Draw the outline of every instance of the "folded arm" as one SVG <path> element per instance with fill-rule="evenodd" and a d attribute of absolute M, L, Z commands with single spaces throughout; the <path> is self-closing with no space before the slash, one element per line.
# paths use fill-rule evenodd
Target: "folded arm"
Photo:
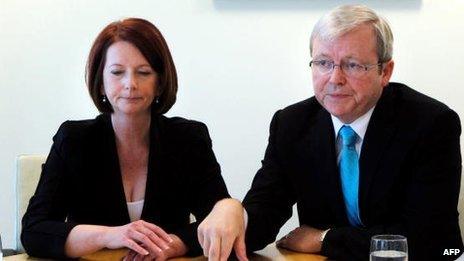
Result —
<path fill-rule="evenodd" d="M 401 172 L 405 175 L 410 174 L 410 179 L 406 184 L 403 204 L 400 208 L 398 221 L 365 228 L 343 227 L 333 227 L 327 234 L 322 246 L 322 253 L 329 257 L 343 260 L 348 258 L 361 259 L 368 255 L 370 239 L 375 234 L 402 234 L 408 238 L 410 260 L 444 260 L 448 257 L 443 255 L 443 250 L 453 248 L 462 249 L 462 240 L 459 233 L 457 205 L 460 187 L 461 167 L 460 142 L 459 138 L 461 131 L 458 115 L 450 110 L 446 110 L 435 118 L 433 123 L 420 135 L 411 155 L 408 159 L 408 167 Z M 450 260 L 456 258 L 448 256 Z"/>

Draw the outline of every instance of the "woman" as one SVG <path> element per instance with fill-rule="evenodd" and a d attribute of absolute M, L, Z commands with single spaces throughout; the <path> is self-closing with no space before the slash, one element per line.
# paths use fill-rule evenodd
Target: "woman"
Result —
<path fill-rule="evenodd" d="M 23 218 L 22 242 L 29 255 L 54 258 L 79 257 L 106 248 L 112 249 L 125 247 L 131 249 L 130 257 L 161 260 L 186 254 L 195 255 L 202 254 L 196 235 L 197 222 L 189 223 L 190 212 L 199 223 L 209 213 L 216 201 L 229 196 L 214 155 L 206 126 L 201 123 L 176 117 L 168 118 L 162 115 L 170 109 L 175 102 L 177 89 L 177 75 L 168 47 L 162 35 L 154 25 L 143 19 L 131 18 L 109 24 L 99 35 L 91 48 L 86 70 L 86 79 L 90 95 L 101 114 L 95 120 L 69 121 L 62 124 L 54 138 L 54 142 L 45 165 L 36 191 Z"/>

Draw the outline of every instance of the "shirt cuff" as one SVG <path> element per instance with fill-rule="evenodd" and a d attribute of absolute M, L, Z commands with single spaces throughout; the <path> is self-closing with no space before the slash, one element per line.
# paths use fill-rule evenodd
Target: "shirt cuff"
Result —
<path fill-rule="evenodd" d="M 323 242 L 327 233 L 330 229 L 326 229 L 328 230 L 324 230 L 320 235 L 320 242 Z"/>
<path fill-rule="evenodd" d="M 243 208 L 243 213 L 244 225 L 245 231 L 246 231 L 248 223 L 248 215 L 245 208 Z"/>

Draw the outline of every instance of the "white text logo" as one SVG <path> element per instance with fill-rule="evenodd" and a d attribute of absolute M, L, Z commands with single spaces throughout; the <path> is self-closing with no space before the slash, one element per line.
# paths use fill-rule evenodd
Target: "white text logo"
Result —
<path fill-rule="evenodd" d="M 445 249 L 443 253 L 443 255 L 458 255 L 460 253 L 460 249 Z"/>

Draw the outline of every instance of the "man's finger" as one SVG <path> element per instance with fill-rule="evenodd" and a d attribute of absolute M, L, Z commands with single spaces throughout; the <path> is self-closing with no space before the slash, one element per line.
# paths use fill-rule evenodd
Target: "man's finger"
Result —
<path fill-rule="evenodd" d="M 217 236 L 213 236 L 211 239 L 210 245 L 209 247 L 208 260 L 211 261 L 219 261 L 220 259 L 221 239 Z"/>
<path fill-rule="evenodd" d="M 233 242 L 234 238 L 233 238 L 229 235 L 225 235 L 221 237 L 221 243 L 220 247 L 219 260 L 222 261 L 227 261 L 230 254 L 231 253 L 234 241 Z"/>
<path fill-rule="evenodd" d="M 204 235 L 203 230 L 199 227 L 197 231 L 197 235 L 198 241 L 203 250 L 204 250 L 204 237 L 205 239 Z"/>
<path fill-rule="evenodd" d="M 203 255 L 206 257 L 208 257 L 211 243 L 211 237 L 207 235 L 205 237 L 204 235 L 203 246 Z"/>
<path fill-rule="evenodd" d="M 241 261 L 248 261 L 248 260 L 246 252 L 245 238 L 244 234 L 242 234 L 235 240 L 234 245 L 234 250 L 238 259 Z"/>

